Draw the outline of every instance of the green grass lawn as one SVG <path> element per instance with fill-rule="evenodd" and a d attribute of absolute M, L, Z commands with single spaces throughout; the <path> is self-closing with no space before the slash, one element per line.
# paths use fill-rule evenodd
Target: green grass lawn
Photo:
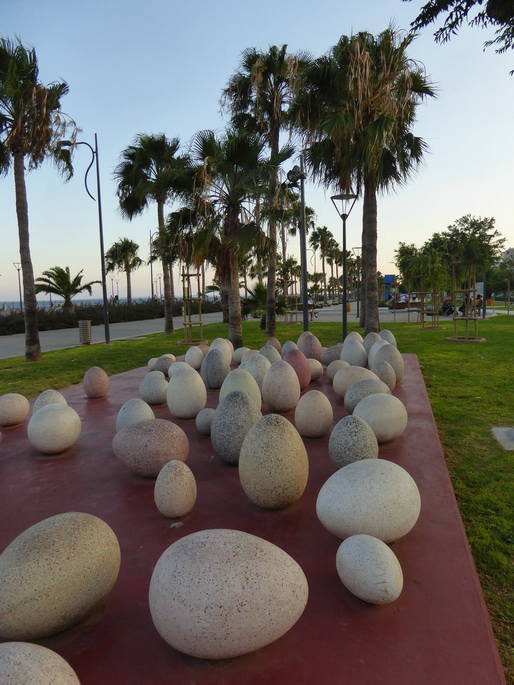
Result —
<path fill-rule="evenodd" d="M 514 426 L 514 317 L 498 316 L 479 323 L 479 334 L 487 339 L 485 343 L 455 343 L 444 340 L 453 333 L 452 322 L 442 321 L 440 330 L 430 330 L 403 323 L 392 323 L 387 326 L 396 336 L 400 351 L 418 356 L 446 457 L 448 467 L 488 607 L 508 682 L 514 684 L 514 572 L 512 551 L 514 547 L 514 452 L 505 451 L 492 436 L 491 427 Z M 148 359 L 166 353 L 183 354 L 187 348 L 176 343 L 183 337 L 183 330 L 172 335 L 154 334 L 140 340 L 117 341 L 108 346 L 102 345 L 86 346 L 46 353 L 42 362 L 27 363 L 21 358 L 0 360 L 0 393 L 17 392 L 31 398 L 49 387 L 57 389 L 80 383 L 86 370 L 93 365 L 101 366 L 109 375 L 146 365 Z M 311 322 L 310 329 L 326 347 L 340 341 L 340 324 Z M 267 341 L 257 322 L 245 322 L 243 326 L 245 346 L 258 349 Z M 301 324 L 278 324 L 277 336 L 281 341 L 297 339 L 302 330 Z M 228 335 L 228 327 L 221 323 L 204 325 L 204 335 L 210 340 Z M 359 330 L 355 323 L 349 323 L 349 330 Z"/>

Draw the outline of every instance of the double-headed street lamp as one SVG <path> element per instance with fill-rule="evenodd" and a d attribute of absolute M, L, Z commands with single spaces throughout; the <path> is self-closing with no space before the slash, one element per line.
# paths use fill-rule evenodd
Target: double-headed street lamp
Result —
<path fill-rule="evenodd" d="M 346 221 L 353 208 L 357 198 L 355 194 L 349 192 L 336 195 L 331 196 L 331 200 L 343 223 L 342 232 L 343 271 L 343 300 L 342 304 L 343 308 L 342 318 L 343 334 L 343 343 L 347 334 L 347 266 L 346 243 Z M 341 211 L 338 206 L 338 201 L 341 206 Z"/>

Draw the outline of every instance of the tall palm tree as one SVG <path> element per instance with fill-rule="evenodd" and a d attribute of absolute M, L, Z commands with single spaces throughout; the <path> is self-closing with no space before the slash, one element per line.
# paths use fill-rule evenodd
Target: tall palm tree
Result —
<path fill-rule="evenodd" d="M 165 232 L 165 203 L 179 197 L 188 197 L 191 190 L 191 177 L 188 173 L 189 161 L 186 155 L 177 155 L 180 143 L 178 138 L 169 139 L 163 134 L 138 134 L 131 145 L 122 152 L 121 160 L 113 173 L 118 184 L 117 193 L 122 214 L 129 219 L 143 212 L 152 200 L 157 206 L 158 232 L 164 236 Z M 165 311 L 165 333 L 173 333 L 172 307 L 174 298 L 173 287 L 173 276 L 169 259 L 165 256 L 162 261 Z"/>
<path fill-rule="evenodd" d="M 302 65 L 307 62 L 306 56 L 301 54 L 293 55 L 287 53 L 287 44 L 281 47 L 271 46 L 266 53 L 253 48 L 245 50 L 242 57 L 240 68 L 231 78 L 223 94 L 223 102 L 228 103 L 234 124 L 245 126 L 264 135 L 269 146 L 272 158 L 278 155 L 280 146 L 279 139 L 281 130 L 286 122 L 288 106 L 294 92 L 299 71 Z M 275 302 L 277 255 L 277 224 L 275 216 L 271 216 L 268 223 L 270 245 L 268 271 L 266 317 L 266 335 L 275 336 L 276 326 Z M 277 169 L 272 175 L 269 188 L 272 205 L 276 202 L 279 186 Z"/>
<path fill-rule="evenodd" d="M 265 142 L 262 136 L 237 129 L 229 129 L 220 138 L 212 131 L 199 132 L 192 140 L 191 156 L 197 163 L 197 182 L 200 189 L 199 206 L 206 205 L 208 209 L 202 239 L 206 244 L 210 233 L 216 241 L 219 249 L 216 266 L 216 277 L 219 281 L 221 292 L 225 290 L 228 294 L 229 324 L 229 338 L 236 348 L 243 345 L 239 283 L 239 254 L 248 251 L 258 238 L 260 231 L 247 204 L 258 195 L 274 173 L 277 165 L 291 153 L 289 149 L 270 159 L 264 158 Z M 198 258 L 205 258 L 203 253 Z"/>
<path fill-rule="evenodd" d="M 62 137 L 75 141 L 76 129 L 74 122 L 61 111 L 61 99 L 69 92 L 66 82 L 55 82 L 45 87 L 39 80 L 38 60 L 34 49 L 27 49 L 19 42 L 0 39 L 0 174 L 6 174 L 12 165 L 14 176 L 19 239 L 20 257 L 22 268 L 25 329 L 25 361 L 38 361 L 42 357 L 38 331 L 37 304 L 29 240 L 29 222 L 25 175 L 27 161 L 29 170 L 36 168 L 48 157 L 52 157 L 69 179 L 73 173 L 69 148 L 58 145 Z"/>
<path fill-rule="evenodd" d="M 338 192 L 349 192 L 354 184 L 356 192 L 363 197 L 362 248 L 364 300 L 362 310 L 366 333 L 379 330 L 377 272 L 377 194 L 405 182 L 422 159 L 426 146 L 423 140 L 412 133 L 416 107 L 422 100 L 435 94 L 422 66 L 408 58 L 407 51 L 415 36 L 411 34 L 402 35 L 390 27 L 376 37 L 364 32 L 349 37 L 343 36 L 327 55 L 313 61 L 303 73 L 303 81 L 291 113 L 299 127 L 304 131 L 308 142 L 307 161 L 313 172 L 325 185 L 335 187 Z"/>
<path fill-rule="evenodd" d="M 140 267 L 144 262 L 137 254 L 140 245 L 127 238 L 120 238 L 105 252 L 106 268 L 106 272 L 112 272 L 116 270 L 124 271 L 126 275 L 127 285 L 127 304 L 132 305 L 132 299 L 131 276 L 132 271 Z"/>
<path fill-rule="evenodd" d="M 330 254 L 330 249 L 334 239 L 333 235 L 327 227 L 323 226 L 324 227 L 317 227 L 311 234 L 309 238 L 309 243 L 313 250 L 319 250 L 322 258 L 322 263 L 324 302 L 326 303 L 327 296 L 326 275 L 326 271 L 325 267 L 326 259 Z"/>
<path fill-rule="evenodd" d="M 36 293 L 42 293 L 51 294 L 64 298 L 63 311 L 73 314 L 75 311 L 75 306 L 72 301 L 73 297 L 84 292 L 88 292 L 91 297 L 92 293 L 92 286 L 102 282 L 97 280 L 83 284 L 82 279 L 83 270 L 79 271 L 72 279 L 69 266 L 64 268 L 56 266 L 48 270 L 44 271 L 42 276 L 36 279 L 35 284 Z"/>

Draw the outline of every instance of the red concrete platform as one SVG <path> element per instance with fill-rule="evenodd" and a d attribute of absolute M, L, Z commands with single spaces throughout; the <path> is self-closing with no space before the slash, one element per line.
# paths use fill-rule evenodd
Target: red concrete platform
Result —
<path fill-rule="evenodd" d="M 404 591 L 394 604 L 371 607 L 352 596 L 338 580 L 334 557 L 341 541 L 324 529 L 315 515 L 315 502 L 321 485 L 335 471 L 328 458 L 327 439 L 305 440 L 310 460 L 310 480 L 301 500 L 286 510 L 273 512 L 258 509 L 244 496 L 236 468 L 225 465 L 214 455 L 209 438 L 198 435 L 193 421 L 175 420 L 190 436 L 189 465 L 198 480 L 198 500 L 191 514 L 178 522 L 161 517 L 153 502 L 154 481 L 134 476 L 117 461 L 111 450 L 117 412 L 123 403 L 135 395 L 146 368 L 112 377 L 108 399 L 87 401 L 80 385 L 62 392 L 84 421 L 80 441 L 61 457 L 43 457 L 26 440 L 26 424 L 4 431 L 0 451 L 0 550 L 25 529 L 48 516 L 69 511 L 89 512 L 107 521 L 118 537 L 122 551 L 121 573 L 111 595 L 87 620 L 69 630 L 37 642 L 61 654 L 74 668 L 82 685 L 238 684 L 363 685 L 497 685 L 505 682 L 476 573 L 450 482 L 416 355 L 405 355 L 406 375 L 394 392 L 406 405 L 410 419 L 405 434 L 391 443 L 380 447 L 380 456 L 402 465 L 416 480 L 423 500 L 420 518 L 411 532 L 392 546 L 404 572 Z M 243 530 L 265 538 L 288 552 L 302 567 L 308 579 L 310 594 L 306 610 L 295 626 L 278 641 L 254 653 L 227 661 L 205 661 L 180 654 L 161 639 L 151 621 L 147 598 L 152 569 L 163 551 L 178 538 L 199 530 L 219 527 Z M 326 393 L 334 405 L 334 424 L 347 413 L 325 377 L 310 386 Z M 166 406 L 155 407 L 156 417 L 172 419 Z M 217 406 L 217 391 L 210 391 L 208 406 Z"/>

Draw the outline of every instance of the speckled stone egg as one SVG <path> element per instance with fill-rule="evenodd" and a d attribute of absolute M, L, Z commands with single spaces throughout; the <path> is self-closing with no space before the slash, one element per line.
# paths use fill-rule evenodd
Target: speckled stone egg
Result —
<path fill-rule="evenodd" d="M 267 340 L 266 344 L 274 346 L 281 355 L 282 349 L 282 345 L 279 340 L 275 337 L 271 337 Z"/>
<path fill-rule="evenodd" d="M 184 359 L 186 363 L 196 370 L 200 370 L 204 357 L 203 353 L 198 347 L 194 346 L 188 349 L 185 355 Z"/>
<path fill-rule="evenodd" d="M 264 356 L 258 353 L 249 357 L 243 364 L 243 368 L 253 376 L 262 392 L 262 385 L 264 377 L 271 365 L 270 361 Z"/>
<path fill-rule="evenodd" d="M 156 506 L 160 513 L 169 518 L 175 518 L 187 515 L 193 508 L 196 501 L 197 493 L 197 487 L 195 478 L 191 470 L 184 462 L 177 460 L 173 460 L 166 463 L 162 468 L 157 477 L 154 488 L 154 498 Z"/>
<path fill-rule="evenodd" d="M 363 341 L 363 338 L 359 332 L 357 331 L 352 331 L 350 332 L 349 332 L 344 340 L 344 344 L 345 343 L 350 340 L 354 340 L 360 342 L 362 345 Z"/>
<path fill-rule="evenodd" d="M 367 534 L 389 543 L 406 535 L 414 526 L 419 516 L 421 503 L 418 487 L 408 472 L 397 464 L 383 459 L 365 459 L 351 463 L 335 472 L 323 485 L 318 495 L 316 506 L 317 515 L 322 525 L 339 538 L 344 539 L 356 534 Z"/>
<path fill-rule="evenodd" d="M 57 515 L 43 520 L 21 533 L 0 555 L 0 637 L 8 639 L 34 640 L 51 635 L 75 624 L 84 618 L 99 601 L 106 597 L 116 582 L 120 566 L 120 548 L 115 534 L 105 522 L 95 516 L 85 513 L 70 512 Z"/>
<path fill-rule="evenodd" d="M 277 348 L 272 345 L 267 344 L 259 349 L 259 353 L 269 360 L 271 364 L 282 359 L 281 353 L 277 349 Z"/>
<path fill-rule="evenodd" d="M 311 382 L 311 368 L 305 355 L 299 350 L 292 350 L 286 354 L 283 360 L 291 365 L 297 375 L 301 391 L 305 389 Z"/>
<path fill-rule="evenodd" d="M 224 380 L 219 393 L 219 403 L 231 392 L 238 390 L 247 394 L 254 402 L 257 408 L 261 409 L 262 400 L 260 388 L 252 374 L 245 368 L 236 368 L 231 371 Z"/>
<path fill-rule="evenodd" d="M 146 374 L 139 387 L 139 393 L 141 398 L 150 405 L 160 405 L 165 403 L 167 398 L 167 393 L 168 383 L 163 372 L 155 370 Z"/>
<path fill-rule="evenodd" d="M 324 349 L 321 353 L 320 360 L 323 365 L 327 367 L 334 361 L 340 359 L 340 355 L 343 347 L 343 343 L 337 343 L 337 344 Z"/>
<path fill-rule="evenodd" d="M 67 401 L 61 393 L 53 389 L 47 389 L 38 396 L 34 402 L 32 409 L 32 413 L 36 412 L 40 408 L 49 404 L 61 404 L 66 405 Z"/>
<path fill-rule="evenodd" d="M 197 348 L 201 350 L 205 358 L 210 349 L 210 346 L 206 344 L 202 343 L 201 343 L 197 345 Z"/>
<path fill-rule="evenodd" d="M 275 414 L 267 414 L 257 421 L 249 430 L 242 444 L 239 461 L 239 475 L 242 486 L 249 499 L 258 506 L 267 509 L 282 509 L 296 502 L 302 495 L 307 484 L 309 468 L 308 457 L 303 441 L 295 427 L 285 417 Z"/>
<path fill-rule="evenodd" d="M 241 446 L 246 435 L 255 422 L 262 417 L 260 409 L 249 395 L 242 391 L 232 391 L 227 394 L 218 406 L 212 421 L 210 434 L 213 449 L 223 462 L 232 465 L 238 465 Z"/>
<path fill-rule="evenodd" d="M 351 536 L 344 540 L 339 547 L 336 556 L 336 564 L 337 572 L 342 582 L 351 593 L 366 602 L 373 604 L 387 604 L 395 601 L 400 595 L 403 588 L 403 575 L 400 563 L 391 548 L 379 539 L 368 535 L 360 534 Z"/>
<path fill-rule="evenodd" d="M 345 408 L 349 414 L 353 413 L 355 407 L 363 398 L 373 394 L 379 393 L 392 394 L 388 386 L 380 380 L 372 378 L 364 378 L 353 383 L 347 390 L 344 397 L 344 404 Z"/>
<path fill-rule="evenodd" d="M 149 607 L 154 625 L 163 639 L 176 649 L 197 658 L 224 659 L 236 657 L 264 647 L 285 634 L 302 615 L 308 596 L 308 583 L 300 566 L 285 552 L 270 542 L 245 532 L 226 529 L 212 529 L 193 533 L 173 543 L 158 560 L 152 575 L 149 592 Z"/>
<path fill-rule="evenodd" d="M 63 658 L 55 652 L 43 646 L 26 642 L 7 642 L 0 645 L 0 683 L 8 685 L 81 685 L 75 672 Z"/>
<path fill-rule="evenodd" d="M 380 335 L 377 340 L 372 345 L 368 354 L 368 366 L 371 367 L 374 363 L 375 357 L 378 351 L 383 347 L 389 345 L 389 343 L 381 338 L 380 339 Z"/>
<path fill-rule="evenodd" d="M 121 430 L 124 426 L 141 421 L 155 419 L 155 415 L 149 404 L 140 398 L 132 398 L 123 404 L 118 413 L 116 420 L 116 431 Z"/>
<path fill-rule="evenodd" d="M 210 345 L 210 350 L 218 350 L 222 353 L 225 364 L 230 367 L 234 350 L 232 343 L 228 339 L 220 338 L 216 338 Z"/>
<path fill-rule="evenodd" d="M 262 393 L 263 401 L 269 408 L 273 412 L 287 412 L 294 408 L 297 404 L 300 397 L 300 384 L 296 373 L 292 366 L 282 359 L 272 364 L 266 373 L 263 380 L 261 389 Z"/>
<path fill-rule="evenodd" d="M 311 371 L 311 382 L 317 381 L 323 374 L 323 366 L 321 362 L 315 359 L 311 358 L 307 360 L 309 364 Z"/>
<path fill-rule="evenodd" d="M 87 397 L 91 399 L 98 399 L 103 398 L 108 394 L 109 386 L 109 378 L 106 372 L 101 367 L 95 366 L 87 370 L 83 378 L 83 383 L 82 383 L 84 391 Z"/>
<path fill-rule="evenodd" d="M 331 362 L 328 366 L 326 370 L 326 374 L 331 383 L 333 383 L 333 380 L 338 370 L 342 368 L 346 368 L 350 366 L 350 364 L 343 360 L 338 359 Z"/>
<path fill-rule="evenodd" d="M 241 364 L 243 356 L 248 352 L 250 351 L 250 348 L 246 347 L 243 346 L 236 349 L 234 351 L 232 355 L 232 362 L 238 365 Z"/>
<path fill-rule="evenodd" d="M 162 372 L 165 376 L 169 376 L 169 368 L 175 363 L 176 359 L 175 355 L 170 353 L 166 353 L 158 357 L 154 365 L 154 370 Z"/>
<path fill-rule="evenodd" d="M 351 385 L 356 381 L 365 378 L 372 378 L 379 380 L 377 376 L 372 372 L 370 370 L 360 366 L 351 366 L 339 369 L 335 374 L 333 380 L 333 387 L 334 391 L 339 397 L 344 398 L 346 392 Z"/>
<path fill-rule="evenodd" d="M 167 402 L 170 412 L 176 417 L 182 419 L 190 419 L 195 418 L 200 411 L 205 407 L 207 399 L 207 394 L 206 387 L 199 373 L 191 367 L 187 365 L 172 374 L 168 384 L 167 395 Z"/>
<path fill-rule="evenodd" d="M 227 359 L 227 354 L 221 349 L 211 348 L 204 359 L 201 368 L 201 376 L 205 384 L 208 389 L 217 389 L 221 388 L 222 383 L 230 371 L 230 363 Z M 232 354 L 230 351 L 230 359 Z"/>
<path fill-rule="evenodd" d="M 18 393 L 8 393 L 0 396 L 0 427 L 8 427 L 17 425 L 23 422 L 29 414 L 30 408 L 30 403 L 26 397 Z"/>
<path fill-rule="evenodd" d="M 27 437 L 32 446 L 43 454 L 59 454 L 71 447 L 79 438 L 81 431 L 81 421 L 77 412 L 68 405 L 56 404 L 51 404 L 43 407 L 33 414 L 27 426 Z"/>
<path fill-rule="evenodd" d="M 304 437 L 313 438 L 319 438 L 327 434 L 332 427 L 333 415 L 332 405 L 326 396 L 321 392 L 317 390 L 310 390 L 301 397 L 295 409 L 294 421 L 299 434 Z"/>
<path fill-rule="evenodd" d="M 186 462 L 189 452 L 189 441 L 185 432 L 178 426 L 170 421 L 161 419 L 143 421 L 125 426 L 115 436 L 112 443 L 114 454 L 129 470 L 138 475 L 146 477 L 156 477 L 163 466 L 169 461 L 174 459 Z"/>
<path fill-rule="evenodd" d="M 392 366 L 387 361 L 383 360 L 382 361 L 376 362 L 372 365 L 371 370 L 387 385 L 392 392 L 396 385 L 396 374 Z"/>
<path fill-rule="evenodd" d="M 382 329 L 379 333 L 379 335 L 382 339 L 387 341 L 387 342 L 395 347 L 397 347 L 397 343 L 396 339 L 394 335 L 390 330 L 386 329 Z"/>
<path fill-rule="evenodd" d="M 299 337 L 297 343 L 299 349 L 304 353 L 307 358 L 313 358 L 319 361 L 321 358 L 322 346 L 318 338 L 308 331 L 304 331 Z"/>
<path fill-rule="evenodd" d="M 352 366 L 358 366 L 365 367 L 367 362 L 367 354 L 363 344 L 354 338 L 346 340 L 344 344 L 340 355 L 340 359 L 348 362 Z"/>
<path fill-rule="evenodd" d="M 379 444 L 391 441 L 402 434 L 407 426 L 408 416 L 406 409 L 402 402 L 396 396 L 385 394 L 374 394 L 362 399 L 354 408 L 353 415 L 363 419 L 370 425 L 376 436 Z"/>
<path fill-rule="evenodd" d="M 155 369 L 155 364 L 157 360 L 157 357 L 152 357 L 154 358 L 150 358 L 147 363 L 147 366 L 150 371 Z"/>
<path fill-rule="evenodd" d="M 210 436 L 212 423 L 215 413 L 215 408 L 205 408 L 200 411 L 196 417 L 195 422 L 196 427 L 199 433 L 206 436 Z"/>
<path fill-rule="evenodd" d="M 396 376 L 396 381 L 400 382 L 404 375 L 404 361 L 402 356 L 396 347 L 390 344 L 389 345 L 385 345 L 378 350 L 375 355 L 373 360 L 373 364 L 383 361 L 387 361 L 394 369 Z"/>
<path fill-rule="evenodd" d="M 187 369 L 185 370 L 190 371 L 192 367 L 184 361 L 175 361 L 169 368 L 169 379 L 171 380 L 176 373 L 182 369 Z"/>
<path fill-rule="evenodd" d="M 374 343 L 378 340 L 380 340 L 380 336 L 375 332 L 370 332 L 364 337 L 363 344 L 365 348 L 368 355 L 369 357 L 369 353 Z"/>
<path fill-rule="evenodd" d="M 250 349 L 246 351 L 245 351 L 242 356 L 241 361 L 242 364 L 246 363 L 250 358 L 250 357 L 255 355 L 259 353 L 258 350 L 254 349 Z"/>
<path fill-rule="evenodd" d="M 292 350 L 297 350 L 298 348 L 297 344 L 293 341 L 289 340 L 283 344 L 281 352 L 282 358 L 284 358 L 286 354 Z"/>
<path fill-rule="evenodd" d="M 331 461 L 336 468 L 341 468 L 352 462 L 363 459 L 378 458 L 379 452 L 378 442 L 372 429 L 364 420 L 354 416 L 347 416 L 340 419 L 332 431 L 329 439 L 328 450 L 329 457 Z"/>

